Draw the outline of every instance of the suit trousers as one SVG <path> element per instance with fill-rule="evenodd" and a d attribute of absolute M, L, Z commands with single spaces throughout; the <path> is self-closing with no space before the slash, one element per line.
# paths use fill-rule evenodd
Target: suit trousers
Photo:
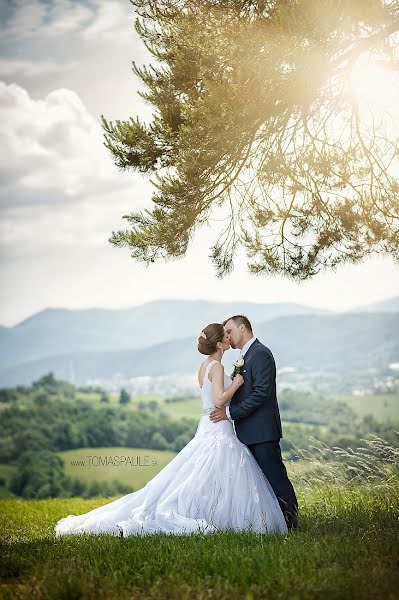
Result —
<path fill-rule="evenodd" d="M 248 444 L 248 448 L 252 453 L 264 474 L 267 478 L 278 500 L 289 529 L 296 528 L 298 523 L 298 504 L 295 492 L 291 482 L 288 477 L 286 469 L 282 459 L 282 455 L 279 440 L 275 440 L 253 444 Z"/>

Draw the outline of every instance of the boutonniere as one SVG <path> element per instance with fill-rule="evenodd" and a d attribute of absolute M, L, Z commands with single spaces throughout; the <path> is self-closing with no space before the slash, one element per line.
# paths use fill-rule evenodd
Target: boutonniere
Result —
<path fill-rule="evenodd" d="M 234 366 L 233 377 L 237 375 L 238 374 L 240 374 L 245 362 L 243 357 L 239 357 L 234 363 Z"/>

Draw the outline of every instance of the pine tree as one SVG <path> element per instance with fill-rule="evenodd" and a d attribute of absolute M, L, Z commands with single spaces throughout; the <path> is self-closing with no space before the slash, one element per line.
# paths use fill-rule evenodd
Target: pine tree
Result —
<path fill-rule="evenodd" d="M 120 396 L 119 401 L 120 404 L 127 404 L 129 403 L 131 399 L 129 394 L 123 387 L 120 392 Z"/>
<path fill-rule="evenodd" d="M 155 188 L 152 210 L 124 215 L 131 228 L 113 233 L 109 241 L 116 246 L 129 248 L 134 259 L 149 263 L 159 259 L 167 260 L 183 256 L 196 230 L 213 219 L 226 224 L 217 234 L 211 253 L 218 277 L 232 271 L 237 248 L 243 247 L 247 254 L 249 271 L 258 274 L 284 274 L 303 281 L 322 269 L 361 260 L 373 253 L 388 254 L 399 260 L 398 129 L 389 116 L 363 104 L 349 84 L 353 67 L 366 56 L 392 70 L 398 69 L 399 2 L 374 0 L 246 0 L 131 0 L 137 11 L 135 27 L 157 64 L 132 69 L 147 88 L 139 94 L 154 106 L 153 120 L 147 125 L 134 116 L 128 121 L 108 122 L 102 114 L 105 142 L 119 169 L 133 169 L 150 176 Z"/>

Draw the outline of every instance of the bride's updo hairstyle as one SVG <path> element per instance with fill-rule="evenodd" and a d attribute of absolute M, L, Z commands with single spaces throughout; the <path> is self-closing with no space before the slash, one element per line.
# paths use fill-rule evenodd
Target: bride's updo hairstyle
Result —
<path fill-rule="evenodd" d="M 224 328 L 222 324 L 218 323 L 213 323 L 206 326 L 203 330 L 198 338 L 198 351 L 205 355 L 210 355 L 217 351 L 217 343 L 222 341 L 224 337 Z"/>

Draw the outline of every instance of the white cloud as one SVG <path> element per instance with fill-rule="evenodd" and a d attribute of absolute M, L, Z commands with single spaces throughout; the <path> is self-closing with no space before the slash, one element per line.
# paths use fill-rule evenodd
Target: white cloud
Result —
<path fill-rule="evenodd" d="M 47 306 L 61 306 L 73 308 L 95 306 L 124 307 L 159 298 L 208 298 L 214 300 L 239 299 L 258 302 L 289 301 L 338 308 L 363 304 L 396 294 L 399 287 L 399 270 L 389 258 L 373 259 L 359 265 L 350 265 L 319 275 L 311 281 L 298 285 L 287 279 L 254 277 L 247 274 L 244 262 L 237 261 L 234 273 L 225 279 L 217 281 L 208 255 L 214 232 L 205 230 L 199 232 L 186 258 L 169 264 L 156 263 L 147 269 L 131 259 L 129 250 L 114 248 L 107 241 L 113 230 L 128 228 L 121 215 L 146 206 L 151 195 L 151 185 L 136 173 L 119 173 L 104 145 L 98 115 L 103 114 L 109 119 L 125 119 L 138 114 L 150 119 L 151 109 L 137 95 L 138 81 L 131 73 L 131 61 L 148 62 L 149 56 L 133 27 L 134 11 L 128 0 L 19 0 L 3 4 L 11 18 L 4 19 L 0 30 L 1 74 L 8 83 L 0 84 L 0 106 L 2 125 L 0 135 L 0 211 L 0 277 L 2 288 L 0 323 L 12 324 Z"/>
<path fill-rule="evenodd" d="M 53 74 L 65 69 L 70 70 L 76 68 L 77 63 L 62 64 L 52 61 L 41 60 L 41 61 L 0 59 L 0 76 L 6 77 L 23 75 L 29 78 L 41 77 Z"/>
<path fill-rule="evenodd" d="M 135 185 L 116 194 L 109 191 L 77 203 L 64 202 L 58 205 L 38 206 L 10 207 L 1 211 L 0 242 L 0 260 L 3 264 L 29 258 L 45 264 L 50 256 L 55 254 L 66 257 L 73 251 L 78 254 L 83 265 L 85 255 L 93 248 L 104 249 L 110 246 L 108 240 L 112 231 L 127 226 L 120 217 L 133 209 L 132 197 L 149 197 L 149 191 L 143 183 L 137 181 Z"/>
<path fill-rule="evenodd" d="M 113 1 L 109 2 L 97 2 L 95 18 L 89 25 L 81 30 L 82 37 L 88 40 L 107 42 L 124 41 L 131 38 L 131 31 L 133 28 L 133 9 L 131 12 L 132 16 L 129 20 L 126 15 L 126 10 L 121 2 Z"/>
<path fill-rule="evenodd" d="M 76 93 L 68 89 L 54 90 L 43 99 L 33 100 L 26 90 L 15 84 L 8 85 L 0 81 L 0 117 L 3 125 L 0 135 L 2 150 L 0 161 L 0 172 L 2 176 L 2 185 L 0 195 L 2 205 L 22 204 L 58 202 L 66 199 L 77 200 L 111 189 L 116 192 L 122 187 L 130 186 L 138 177 L 131 174 L 121 174 L 114 165 L 111 155 L 103 144 L 104 140 L 101 127 L 88 111 Z"/>
<path fill-rule="evenodd" d="M 2 150 L 0 157 L 0 203 L 1 211 L 0 260 L 2 264 L 11 263 L 23 271 L 26 258 L 39 260 L 45 265 L 49 255 L 68 256 L 72 250 L 82 257 L 93 247 L 107 247 L 112 231 L 127 226 L 120 216 L 148 205 L 153 186 L 147 180 L 135 173 L 120 173 L 113 163 L 112 156 L 104 146 L 101 127 L 85 107 L 76 93 L 67 89 L 54 90 L 42 99 L 34 99 L 20 85 L 0 83 L 0 117 L 3 124 L 0 139 Z"/>
<path fill-rule="evenodd" d="M 50 39 L 65 36 L 80 36 L 84 39 L 101 43 L 112 40 L 116 42 L 121 39 L 121 32 L 128 30 L 125 8 L 120 0 L 93 0 L 89 3 L 70 0 L 53 0 L 49 2 L 42 0 L 18 0 L 13 4 L 11 16 L 3 22 L 2 35 L 8 40 L 34 38 L 40 31 L 40 36 Z"/>
<path fill-rule="evenodd" d="M 87 2 L 77 0 L 47 1 L 30 0 L 18 1 L 7 4 L 7 10 L 1 10 L 0 39 L 0 78 L 9 83 L 16 83 L 28 90 L 34 98 L 43 98 L 53 89 L 64 88 L 75 90 L 91 114 L 99 121 L 99 115 L 103 114 L 112 119 L 125 119 L 140 113 L 144 119 L 150 118 L 151 111 L 137 93 L 141 84 L 138 78 L 132 75 L 131 68 L 132 59 L 141 64 L 150 61 L 149 54 L 134 28 L 135 11 L 129 0 L 91 0 Z"/>
<path fill-rule="evenodd" d="M 16 38 L 28 37 L 36 32 L 43 22 L 46 12 L 46 5 L 42 2 L 26 0 L 16 0 L 13 4 L 8 7 L 12 14 L 7 20 L 3 20 L 1 29 L 2 39 L 7 39 L 8 40 Z"/>

